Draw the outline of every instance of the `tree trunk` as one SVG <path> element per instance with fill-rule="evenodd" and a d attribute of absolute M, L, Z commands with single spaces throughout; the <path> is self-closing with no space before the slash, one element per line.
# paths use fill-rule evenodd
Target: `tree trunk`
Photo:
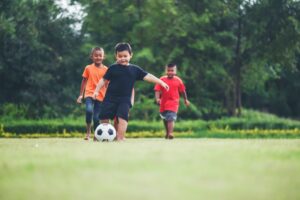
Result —
<path fill-rule="evenodd" d="M 236 89 L 235 89 L 236 87 L 234 83 L 234 81 L 232 81 L 229 85 L 229 87 L 227 91 L 225 93 L 225 102 L 227 110 L 227 114 L 230 116 L 235 116 L 236 112 Z"/>
<path fill-rule="evenodd" d="M 239 9 L 239 14 L 237 32 L 237 42 L 235 52 L 235 56 L 234 73 L 235 79 L 234 77 L 235 85 L 235 102 L 237 110 L 237 113 L 235 110 L 235 115 L 236 115 L 240 116 L 242 111 L 241 112 L 242 108 L 241 89 L 241 69 L 242 65 L 241 50 L 242 29 L 242 12 L 240 8 Z"/>

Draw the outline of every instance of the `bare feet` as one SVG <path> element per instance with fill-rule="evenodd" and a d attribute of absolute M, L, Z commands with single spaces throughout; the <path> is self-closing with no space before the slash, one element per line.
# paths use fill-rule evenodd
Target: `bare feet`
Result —
<path fill-rule="evenodd" d="M 174 139 L 174 136 L 171 134 L 166 134 L 165 137 L 165 139 Z"/>
<path fill-rule="evenodd" d="M 96 137 L 94 135 L 93 140 L 95 142 L 97 142 L 98 141 Z"/>
<path fill-rule="evenodd" d="M 126 140 L 125 137 L 118 137 L 117 136 L 116 141 L 121 142 Z"/>

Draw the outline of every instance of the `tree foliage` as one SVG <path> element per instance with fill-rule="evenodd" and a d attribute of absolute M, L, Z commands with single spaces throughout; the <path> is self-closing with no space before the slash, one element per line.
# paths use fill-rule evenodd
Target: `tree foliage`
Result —
<path fill-rule="evenodd" d="M 187 87 L 187 93 L 194 106 L 190 111 L 183 108 L 181 114 L 185 117 L 210 119 L 224 115 L 240 115 L 244 106 L 269 111 L 285 116 L 299 117 L 300 102 L 298 104 L 300 81 L 299 77 L 300 17 L 300 2 L 293 0 L 233 0 L 229 1 L 193 0 L 136 0 L 132 1 L 102 0 L 71 0 L 81 4 L 86 14 L 80 31 L 72 29 L 75 19 L 62 15 L 63 10 L 52 1 L 29 0 L 15 1 L 2 0 L 0 4 L 0 55 L 1 103 L 9 102 L 28 105 L 32 116 L 39 116 L 43 113 L 52 116 L 59 114 L 78 113 L 74 102 L 79 90 L 81 75 L 84 66 L 89 63 L 88 56 L 91 47 L 98 45 L 104 47 L 107 56 L 105 62 L 106 66 L 114 62 L 114 45 L 124 40 L 132 45 L 134 55 L 132 61 L 157 76 L 163 75 L 165 64 L 172 62 L 178 65 L 178 74 L 184 81 Z M 132 116 L 153 119 L 157 107 L 150 105 L 153 97 L 153 84 L 138 83 L 136 87 L 136 110 L 133 109 Z"/>
<path fill-rule="evenodd" d="M 70 26 L 75 20 L 61 15 L 62 11 L 53 1 L 34 1 L 25 0 L 21 1 L 1 1 L 0 6 L 0 24 L 0 39 L 1 43 L 0 58 L 1 95 L 0 102 L 12 102 L 18 104 L 26 104 L 30 105 L 30 115 L 34 117 L 38 116 L 47 115 L 53 116 L 60 112 L 63 112 L 69 102 L 70 98 L 74 98 L 73 93 L 75 88 L 71 84 L 78 80 L 77 65 L 80 61 L 81 56 L 79 52 L 81 41 L 80 35 L 76 34 Z"/>

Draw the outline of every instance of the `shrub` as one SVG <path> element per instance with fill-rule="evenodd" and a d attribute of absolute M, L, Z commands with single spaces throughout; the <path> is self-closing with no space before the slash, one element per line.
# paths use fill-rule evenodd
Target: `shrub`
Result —
<path fill-rule="evenodd" d="M 27 117 L 28 111 L 30 106 L 22 104 L 18 105 L 10 103 L 7 103 L 0 106 L 0 115 L 2 120 L 14 120 L 23 119 Z"/>

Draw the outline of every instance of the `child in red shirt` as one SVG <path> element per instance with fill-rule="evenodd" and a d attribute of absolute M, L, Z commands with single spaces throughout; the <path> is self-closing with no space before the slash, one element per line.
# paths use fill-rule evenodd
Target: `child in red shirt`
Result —
<path fill-rule="evenodd" d="M 180 93 L 183 96 L 185 105 L 189 106 L 190 102 L 188 101 L 185 86 L 182 81 L 176 74 L 177 66 L 174 64 L 168 64 L 166 67 L 166 76 L 161 77 L 160 79 L 170 86 L 168 91 L 163 88 L 159 85 L 158 84 L 154 86 L 156 102 L 160 107 L 160 115 L 163 120 L 166 132 L 165 138 L 168 139 L 173 139 L 174 137 L 173 132 L 175 121 L 177 117 L 178 107 L 179 109 L 179 105 Z"/>
<path fill-rule="evenodd" d="M 103 48 L 99 47 L 94 47 L 91 52 L 90 57 L 93 62 L 92 64 L 86 66 L 82 75 L 83 78 L 81 83 L 80 94 L 77 99 L 77 103 L 82 103 L 82 99 L 85 98 L 86 110 L 86 135 L 85 140 L 89 140 L 91 132 L 91 127 L 92 120 L 93 118 L 94 128 L 95 130 L 99 124 L 99 116 L 101 109 L 101 105 L 105 95 L 106 91 L 106 87 L 101 88 L 100 92 L 94 100 L 93 95 L 96 88 L 96 86 L 100 79 L 102 79 L 108 68 L 102 64 L 105 56 Z"/>

